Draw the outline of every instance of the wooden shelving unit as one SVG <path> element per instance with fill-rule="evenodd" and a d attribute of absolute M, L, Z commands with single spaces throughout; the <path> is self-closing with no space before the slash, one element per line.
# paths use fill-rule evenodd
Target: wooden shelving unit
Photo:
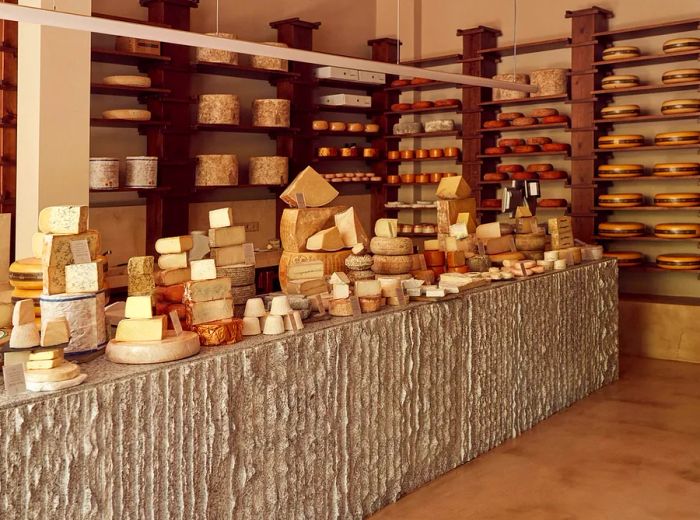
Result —
<path fill-rule="evenodd" d="M 2 117 L 0 128 L 0 179 L 0 213 L 11 213 L 10 259 L 15 257 L 15 221 L 17 201 L 17 170 L 16 166 L 17 152 L 17 94 L 18 76 L 17 72 L 18 60 L 17 46 L 18 42 L 18 23 L 1 19 L 0 24 L 0 84 L 16 87 L 0 89 L 0 113 Z"/>

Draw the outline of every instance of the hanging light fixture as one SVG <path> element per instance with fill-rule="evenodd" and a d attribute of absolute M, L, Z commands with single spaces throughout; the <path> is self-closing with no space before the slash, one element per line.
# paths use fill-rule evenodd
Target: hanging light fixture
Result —
<path fill-rule="evenodd" d="M 5 3 L 0 3 L 0 19 L 80 31 L 144 39 L 198 48 L 208 48 L 252 55 L 258 55 L 318 65 L 340 67 L 394 75 L 414 77 L 418 76 L 432 80 L 463 85 L 507 89 L 528 92 L 536 92 L 537 88 L 533 86 L 472 76 L 423 69 L 401 65 L 290 48 L 279 47 L 236 39 L 230 39 L 190 32 L 135 23 L 54 11 Z"/>

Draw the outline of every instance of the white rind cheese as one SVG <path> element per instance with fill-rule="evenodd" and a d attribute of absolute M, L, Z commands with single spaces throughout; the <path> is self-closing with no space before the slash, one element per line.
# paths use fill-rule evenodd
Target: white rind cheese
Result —
<path fill-rule="evenodd" d="M 233 220 L 233 210 L 229 207 L 221 208 L 214 210 L 209 211 L 209 227 L 215 229 L 221 228 L 230 227 L 234 225 Z"/>
<path fill-rule="evenodd" d="M 204 280 L 211 280 L 216 278 L 216 264 L 214 259 L 202 259 L 204 260 L 193 261 L 190 266 L 191 276 L 191 280 L 195 281 Z"/>
<path fill-rule="evenodd" d="M 187 252 L 193 248 L 193 241 L 191 235 L 183 235 L 185 236 L 167 237 L 158 239 L 155 244 L 155 248 L 158 253 L 162 255 L 165 254 L 171 254 Z"/>
<path fill-rule="evenodd" d="M 41 295 L 40 300 L 42 320 L 65 317 L 68 322 L 70 330 L 70 340 L 65 352 L 72 353 L 95 351 L 105 346 L 107 339 L 105 311 L 105 291 L 92 294 L 75 294 Z"/>

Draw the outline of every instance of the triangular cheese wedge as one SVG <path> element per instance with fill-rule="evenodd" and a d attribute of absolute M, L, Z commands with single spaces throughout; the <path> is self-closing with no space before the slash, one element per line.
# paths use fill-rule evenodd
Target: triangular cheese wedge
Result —
<path fill-rule="evenodd" d="M 469 197 L 471 193 L 471 188 L 462 176 L 453 176 L 449 177 L 443 177 L 440 182 L 436 191 L 436 194 L 439 199 L 446 200 L 465 199 Z"/>
<path fill-rule="evenodd" d="M 311 167 L 307 167 L 302 172 L 298 174 L 287 188 L 281 195 L 280 198 L 291 207 L 297 207 L 297 194 L 302 193 L 307 207 L 321 207 L 331 203 L 339 194 L 328 182 Z"/>
<path fill-rule="evenodd" d="M 319 232 L 311 236 L 307 241 L 306 248 L 310 251 L 326 251 L 330 252 L 342 250 L 345 246 L 338 229 L 336 226 Z"/>
<path fill-rule="evenodd" d="M 359 243 L 366 244 L 368 243 L 368 238 L 364 229 L 353 207 L 351 207 L 341 213 L 339 213 L 334 216 L 335 224 L 339 231 L 346 247 L 352 247 Z"/>

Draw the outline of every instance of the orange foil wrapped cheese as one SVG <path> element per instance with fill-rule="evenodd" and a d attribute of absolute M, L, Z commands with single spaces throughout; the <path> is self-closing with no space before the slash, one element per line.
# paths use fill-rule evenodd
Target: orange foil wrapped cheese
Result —
<path fill-rule="evenodd" d="M 191 326 L 192 331 L 198 334 L 201 346 L 216 346 L 236 343 L 242 340 L 243 336 L 242 337 L 243 320 L 235 318 L 228 319 L 195 325 Z"/>

